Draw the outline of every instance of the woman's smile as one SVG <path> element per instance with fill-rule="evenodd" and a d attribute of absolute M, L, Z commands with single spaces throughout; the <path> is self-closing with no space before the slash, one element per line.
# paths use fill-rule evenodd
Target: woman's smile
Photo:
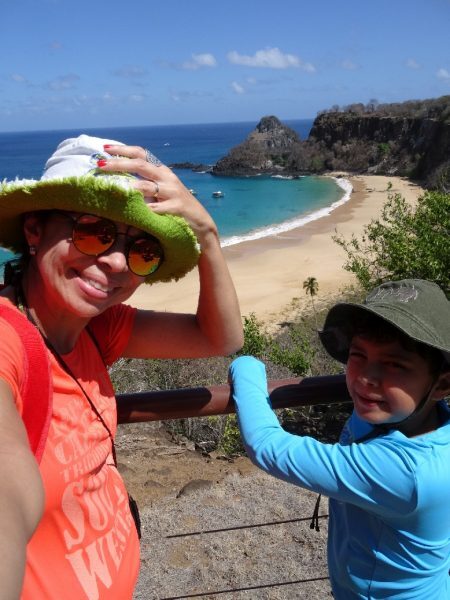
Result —
<path fill-rule="evenodd" d="M 88 292 L 88 293 L 92 291 L 92 287 L 96 292 L 100 292 L 101 297 L 105 297 L 112 292 L 116 287 L 109 284 L 103 283 L 95 279 L 80 275 L 79 277 L 82 284 L 82 288 Z"/>

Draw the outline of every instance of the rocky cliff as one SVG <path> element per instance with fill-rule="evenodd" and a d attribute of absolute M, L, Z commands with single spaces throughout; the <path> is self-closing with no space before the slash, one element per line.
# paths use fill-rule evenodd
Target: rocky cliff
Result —
<path fill-rule="evenodd" d="M 396 116 L 385 116 L 376 114 L 364 115 L 356 115 L 349 113 L 328 113 L 319 116 L 315 121 L 305 148 L 320 159 L 316 165 L 319 169 L 344 170 L 392 175 L 410 176 L 421 179 L 425 179 L 450 158 L 450 121 L 446 122 L 435 118 Z"/>
<path fill-rule="evenodd" d="M 450 184 L 450 95 L 438 99 L 376 106 L 368 108 L 361 105 L 353 105 L 347 109 L 325 112 L 317 117 L 307 140 L 301 141 L 295 132 L 285 126 L 275 117 L 264 117 L 244 142 L 231 150 L 229 154 L 218 162 L 213 169 L 213 173 L 223 175 L 245 175 L 281 173 L 295 175 L 341 170 L 357 173 L 369 173 L 404 176 L 420 179 L 434 188 L 441 180 Z"/>

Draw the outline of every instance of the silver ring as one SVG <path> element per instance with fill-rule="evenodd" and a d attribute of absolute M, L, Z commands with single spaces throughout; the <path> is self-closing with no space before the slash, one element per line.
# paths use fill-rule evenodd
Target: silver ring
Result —
<path fill-rule="evenodd" d="M 152 195 L 152 197 L 156 199 L 158 198 L 160 189 L 158 183 L 155 181 L 151 180 L 155 185 L 155 191 Z"/>
<path fill-rule="evenodd" d="M 145 153 L 146 161 L 151 164 L 158 167 L 162 165 L 162 162 L 152 153 L 147 149 L 144 149 Z"/>

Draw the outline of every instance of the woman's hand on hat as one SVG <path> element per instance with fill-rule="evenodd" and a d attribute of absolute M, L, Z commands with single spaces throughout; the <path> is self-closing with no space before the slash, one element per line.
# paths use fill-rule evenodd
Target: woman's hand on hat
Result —
<path fill-rule="evenodd" d="M 150 209 L 159 214 L 169 214 L 181 216 L 189 223 L 201 244 L 204 238 L 212 232 L 217 237 L 217 228 L 212 218 L 199 201 L 194 197 L 170 168 L 159 163 L 156 157 L 149 162 L 148 156 L 154 157 L 142 147 L 121 145 L 111 145 L 104 148 L 113 158 L 99 161 L 98 167 L 105 171 L 136 173 L 141 178 L 133 182 L 133 186 L 142 192 L 145 200 Z"/>

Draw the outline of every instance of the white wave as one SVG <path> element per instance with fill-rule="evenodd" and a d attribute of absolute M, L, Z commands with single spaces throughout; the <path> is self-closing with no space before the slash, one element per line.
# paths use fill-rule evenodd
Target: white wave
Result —
<path fill-rule="evenodd" d="M 224 247 L 280 234 L 305 225 L 311 222 L 329 215 L 334 210 L 345 203 L 350 199 L 353 188 L 349 180 L 342 178 L 337 178 L 333 177 L 336 183 L 344 192 L 343 196 L 338 200 L 329 206 L 278 224 L 267 227 L 254 230 L 246 234 L 227 237 L 221 240 L 221 246 Z"/>
<path fill-rule="evenodd" d="M 273 179 L 291 180 L 296 179 L 300 179 L 306 177 L 305 175 L 300 175 L 296 176 L 290 175 L 285 175 L 277 174 L 275 175 L 274 175 L 269 176 Z"/>

